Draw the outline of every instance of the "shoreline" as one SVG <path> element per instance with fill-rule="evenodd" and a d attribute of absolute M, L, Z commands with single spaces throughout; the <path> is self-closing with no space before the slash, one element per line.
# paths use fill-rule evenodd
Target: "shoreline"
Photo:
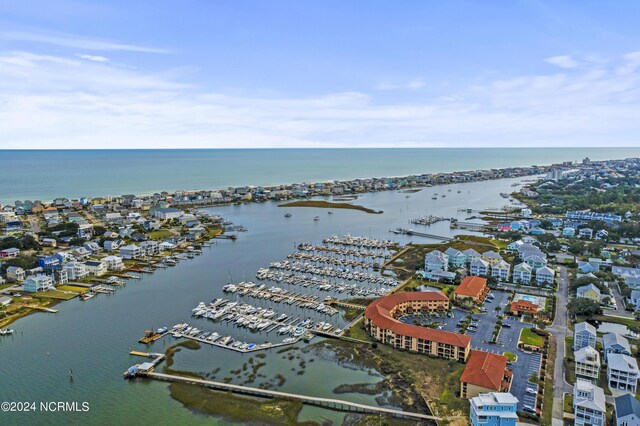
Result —
<path fill-rule="evenodd" d="M 258 189 L 256 188 L 272 189 L 277 188 L 281 190 L 289 188 L 312 187 L 319 185 L 337 185 L 371 181 L 396 181 L 414 180 L 418 178 L 429 181 L 436 179 L 430 184 L 465 183 L 474 181 L 498 179 L 512 177 L 519 177 L 545 173 L 553 168 L 580 167 L 579 163 L 572 162 L 571 167 L 566 164 L 549 164 L 525 166 L 514 166 L 485 169 L 480 168 L 476 169 L 456 170 L 445 172 L 428 172 L 381 176 L 365 176 L 349 178 L 329 178 L 316 181 L 304 180 L 298 182 L 278 183 L 273 183 L 261 185 L 254 183 L 215 189 L 208 188 L 182 189 L 171 190 L 161 189 L 145 191 L 133 195 L 138 198 L 150 198 L 159 193 L 171 195 L 184 194 L 200 194 L 210 192 L 223 192 L 231 189 L 236 190 L 241 188 Z M 53 203 L 56 199 L 70 197 L 74 199 L 116 198 L 122 196 L 111 193 L 101 195 L 95 194 L 91 195 L 63 194 L 53 199 L 43 200 L 36 200 L 42 203 Z M 428 186 L 423 184 L 419 186 L 403 184 L 380 190 L 400 190 Z M 460 176 L 478 176 L 470 180 L 457 180 L 450 182 L 443 182 L 442 180 L 451 179 Z M 625 157 L 627 158 L 600 160 L 598 161 L 624 161 L 635 157 Z M 490 173 L 507 174 L 506 176 L 491 176 Z M 340 193 L 331 193 L 326 195 L 340 196 Z M 12 200 L 16 202 L 22 200 Z"/>

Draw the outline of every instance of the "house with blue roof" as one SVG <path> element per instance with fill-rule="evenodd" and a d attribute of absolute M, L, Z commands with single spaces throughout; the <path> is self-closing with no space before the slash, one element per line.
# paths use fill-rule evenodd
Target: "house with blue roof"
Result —
<path fill-rule="evenodd" d="M 640 402 L 630 393 L 626 393 L 626 394 L 616 397 L 614 404 L 614 417 L 616 426 L 640 426 Z"/>

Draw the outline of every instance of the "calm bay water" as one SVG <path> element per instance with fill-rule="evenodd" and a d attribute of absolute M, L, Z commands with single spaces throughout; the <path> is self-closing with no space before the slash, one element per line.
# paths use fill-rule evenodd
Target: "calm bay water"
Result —
<path fill-rule="evenodd" d="M 80 150 L 22 151 L 0 150 L 0 204 L 26 199 L 48 201 L 58 197 L 77 198 L 83 196 L 94 196 L 153 193 L 165 190 L 218 189 L 231 186 L 254 185 L 266 185 L 416 174 L 549 164 L 562 161 L 577 161 L 587 156 L 593 159 L 614 159 L 640 156 L 640 148 L 598 148 L 520 149 L 516 148 L 456 149 L 261 149 L 239 150 Z"/>
<path fill-rule="evenodd" d="M 175 340 L 171 337 L 165 338 L 148 347 L 137 343 L 145 329 L 187 321 L 201 329 L 218 330 L 222 327 L 208 320 L 194 320 L 190 317 L 191 309 L 199 302 L 222 296 L 221 288 L 232 275 L 234 281 L 253 279 L 256 270 L 274 261 L 284 259 L 300 241 L 319 243 L 324 236 L 347 233 L 394 239 L 406 244 L 412 238 L 392 235 L 387 230 L 406 225 L 409 220 L 425 213 L 465 219 L 466 213 L 458 213 L 459 208 L 498 208 L 507 201 L 498 194 L 515 189 L 511 185 L 521 178 L 427 188 L 411 195 L 392 191 L 362 195 L 356 202 L 385 213 L 378 216 L 350 210 L 336 210 L 331 216 L 321 209 L 306 208 L 290 209 L 294 217 L 284 218 L 285 210 L 272 203 L 227 206 L 210 209 L 249 229 L 234 242 L 222 241 L 194 259 L 130 282 L 111 296 L 102 295 L 85 302 L 75 300 L 59 304 L 60 313 L 54 315 L 41 313 L 26 317 L 13 324 L 16 336 L 0 339 L 0 399 L 20 401 L 89 401 L 91 408 L 88 413 L 46 414 L 0 414 L 1 424 L 61 424 L 130 424 L 132 418 L 145 424 L 216 424 L 220 421 L 212 417 L 192 413 L 170 397 L 166 383 L 123 380 L 121 374 L 128 366 L 141 360 L 128 356 L 129 350 L 162 351 Z M 282 372 L 288 380 L 279 389 L 318 396 L 337 397 L 332 391 L 338 384 L 378 382 L 381 378 L 377 373 L 338 365 L 316 354 L 308 354 L 316 360 L 307 364 L 305 375 L 298 375 L 292 370 L 300 361 L 283 359 L 281 355 L 271 350 L 261 371 L 269 379 Z M 207 373 L 220 367 L 217 380 L 233 375 L 228 370 L 239 368 L 251 357 L 205 345 L 198 351 L 183 350 L 176 355 L 174 368 Z M 343 414 L 315 408 L 305 408 L 301 416 L 306 419 L 327 420 L 340 424 Z M 374 395 L 342 394 L 340 398 L 376 405 Z M 446 222 L 429 227 L 430 232 L 445 235 L 451 234 Z M 435 192 L 448 194 L 446 198 L 430 199 Z M 267 337 L 254 335 L 255 342 Z M 73 369 L 73 382 L 69 377 L 69 368 Z M 241 337 L 241 332 L 234 328 L 233 334 Z M 299 315 L 314 315 L 298 310 Z M 280 303 L 274 309 L 284 310 Z"/>

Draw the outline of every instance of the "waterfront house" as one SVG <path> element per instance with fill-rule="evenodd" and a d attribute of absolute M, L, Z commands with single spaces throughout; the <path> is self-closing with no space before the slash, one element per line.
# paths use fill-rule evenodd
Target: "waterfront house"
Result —
<path fill-rule="evenodd" d="M 576 297 L 581 298 L 585 298 L 595 301 L 593 302 L 601 303 L 601 293 L 598 287 L 593 284 L 588 284 L 577 288 L 577 293 Z"/>
<path fill-rule="evenodd" d="M 624 337 L 617 333 L 608 333 L 603 336 L 603 349 L 605 361 L 608 361 L 608 356 L 611 354 L 618 354 L 631 355 L 631 351 L 630 346 L 628 340 Z"/>
<path fill-rule="evenodd" d="M 109 271 L 117 271 L 125 269 L 125 266 L 121 257 L 115 256 L 107 256 L 101 259 L 101 260 L 106 266 Z"/>
<path fill-rule="evenodd" d="M 27 278 L 23 283 L 23 291 L 28 293 L 32 293 L 49 290 L 54 290 L 53 280 L 51 276 L 45 275 L 35 275 Z"/>
<path fill-rule="evenodd" d="M 510 270 L 511 265 L 502 259 L 501 261 L 491 266 L 491 276 L 496 278 L 500 281 L 506 282 L 509 278 Z"/>
<path fill-rule="evenodd" d="M 160 247 L 158 243 L 155 241 L 144 241 L 139 244 L 141 248 L 145 255 L 150 256 L 155 256 L 159 255 L 160 251 Z"/>
<path fill-rule="evenodd" d="M 461 386 L 460 397 L 466 399 L 470 399 L 482 393 L 491 392 L 509 392 L 513 375 L 507 368 L 508 359 L 504 356 L 479 350 L 472 350 L 464 370 L 460 378 Z"/>
<path fill-rule="evenodd" d="M 23 268 L 14 266 L 9 266 L 6 271 L 7 280 L 8 279 L 17 282 L 21 282 L 25 280 L 26 276 L 26 274 Z"/>
<path fill-rule="evenodd" d="M 578 350 L 588 346 L 595 348 L 596 346 L 596 339 L 597 333 L 596 328 L 592 325 L 586 322 L 581 322 L 574 325 L 574 345 L 573 349 Z"/>
<path fill-rule="evenodd" d="M 636 359 L 628 355 L 616 353 L 609 353 L 607 357 L 607 374 L 609 387 L 612 389 L 617 389 L 630 392 L 636 394 L 637 382 L 639 375 L 638 365 Z"/>
<path fill-rule="evenodd" d="M 123 259 L 140 259 L 144 257 L 145 253 L 141 247 L 134 244 L 129 244 L 131 245 L 122 246 L 119 251 L 120 255 Z"/>
<path fill-rule="evenodd" d="M 574 352 L 575 366 L 575 372 L 577 377 L 592 381 L 594 383 L 596 383 L 599 375 L 601 365 L 599 352 L 594 348 L 590 346 L 586 346 Z"/>
<path fill-rule="evenodd" d="M 448 264 L 449 256 L 438 250 L 435 250 L 430 252 L 425 255 L 425 271 L 448 271 Z"/>
<path fill-rule="evenodd" d="M 443 253 L 448 257 L 448 261 L 450 268 L 457 269 L 465 266 L 466 262 L 466 255 L 459 250 L 450 247 Z"/>
<path fill-rule="evenodd" d="M 472 426 L 515 426 L 519 419 L 517 415 L 517 405 L 519 401 L 512 394 L 503 392 L 492 392 L 488 393 L 482 393 L 470 399 L 470 422 Z"/>
<path fill-rule="evenodd" d="M 0 258 L 16 258 L 20 254 L 20 250 L 17 248 L 8 248 L 6 249 L 0 250 Z"/>
<path fill-rule="evenodd" d="M 176 246 L 176 245 L 172 243 L 167 241 L 162 241 L 164 242 L 159 243 L 159 250 L 161 251 L 165 251 L 174 249 Z"/>
<path fill-rule="evenodd" d="M 555 271 L 547 266 L 539 267 L 536 271 L 536 280 L 539 284 L 546 283 L 553 284 L 555 275 Z"/>
<path fill-rule="evenodd" d="M 84 262 L 84 264 L 88 275 L 91 275 L 99 277 L 107 273 L 107 266 L 104 262 L 100 261 L 95 261 L 92 260 Z"/>
<path fill-rule="evenodd" d="M 69 262 L 63 266 L 63 269 L 67 271 L 67 275 L 68 279 L 75 280 L 85 278 L 88 274 L 85 264 L 78 261 Z"/>
<path fill-rule="evenodd" d="M 614 414 L 615 426 L 640 426 L 640 402 L 630 392 L 615 398 L 614 407 Z"/>
<path fill-rule="evenodd" d="M 470 274 L 478 276 L 487 276 L 489 272 L 489 262 L 481 258 L 474 258 L 470 263 Z"/>
<path fill-rule="evenodd" d="M 458 287 L 454 290 L 454 300 L 459 301 L 463 301 L 466 299 L 472 299 L 474 302 L 479 303 L 483 301 L 489 291 L 487 284 L 487 280 L 478 276 L 467 276 L 462 281 Z"/>
<path fill-rule="evenodd" d="M 604 426 L 606 410 L 606 403 L 604 390 L 587 380 L 577 379 L 574 386 L 573 399 L 573 407 L 575 418 L 574 425 L 583 426 Z"/>
<path fill-rule="evenodd" d="M 531 281 L 532 269 L 528 264 L 524 262 L 519 264 L 514 267 L 513 275 L 512 279 L 514 283 L 518 284 L 522 284 L 526 285 Z"/>
<path fill-rule="evenodd" d="M 0 306 L 7 306 L 12 302 L 12 298 L 9 296 L 0 296 Z"/>

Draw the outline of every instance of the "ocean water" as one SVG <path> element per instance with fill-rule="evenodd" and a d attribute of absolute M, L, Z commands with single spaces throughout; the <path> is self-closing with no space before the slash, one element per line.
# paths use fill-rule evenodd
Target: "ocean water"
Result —
<path fill-rule="evenodd" d="M 57 197 L 77 198 L 83 196 L 95 196 L 151 193 L 166 190 L 219 189 L 231 186 L 254 185 L 266 185 L 416 174 L 549 164 L 564 161 L 576 161 L 588 156 L 592 159 L 615 159 L 640 156 L 640 148 L 560 148 L 556 149 L 506 148 L 464 148 L 450 149 L 435 148 L 431 149 L 320 149 L 174 150 L 0 150 L 0 204 L 24 199 L 49 201 Z"/>

